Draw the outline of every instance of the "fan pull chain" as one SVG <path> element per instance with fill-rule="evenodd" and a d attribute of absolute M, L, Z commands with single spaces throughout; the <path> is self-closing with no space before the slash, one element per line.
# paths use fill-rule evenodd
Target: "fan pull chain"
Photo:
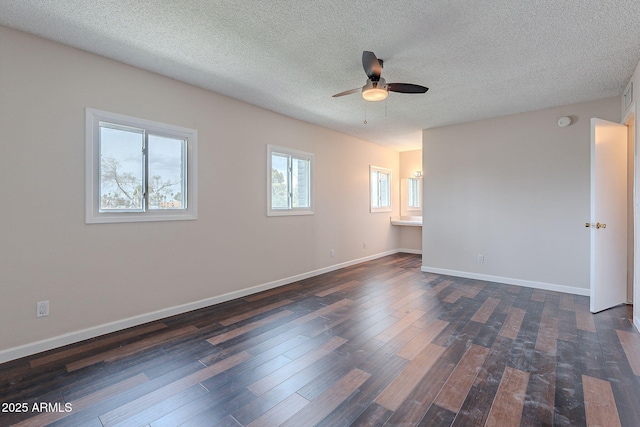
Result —
<path fill-rule="evenodd" d="M 367 123 L 367 110 L 366 105 L 365 103 L 364 116 L 365 116 L 364 121 L 365 126 Z"/>

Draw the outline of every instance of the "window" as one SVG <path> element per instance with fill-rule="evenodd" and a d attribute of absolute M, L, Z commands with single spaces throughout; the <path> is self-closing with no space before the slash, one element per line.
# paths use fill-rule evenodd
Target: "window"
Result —
<path fill-rule="evenodd" d="M 420 183 L 421 179 L 417 178 L 408 178 L 407 183 L 408 189 L 407 187 L 408 195 L 407 193 L 408 205 L 408 210 L 412 211 L 416 211 L 421 209 L 421 205 L 420 200 L 421 202 L 420 191 Z"/>
<path fill-rule="evenodd" d="M 272 145 L 268 145 L 268 163 L 267 167 L 268 199 L 267 216 L 287 215 L 302 215 L 313 214 L 313 164 L 314 158 L 313 154 Z"/>
<path fill-rule="evenodd" d="M 95 223 L 184 220 L 197 219 L 196 156 L 198 131 L 92 109 L 86 109 L 86 223 Z"/>
<path fill-rule="evenodd" d="M 374 166 L 370 166 L 370 208 L 371 212 L 387 212 L 391 211 L 391 170 Z"/>

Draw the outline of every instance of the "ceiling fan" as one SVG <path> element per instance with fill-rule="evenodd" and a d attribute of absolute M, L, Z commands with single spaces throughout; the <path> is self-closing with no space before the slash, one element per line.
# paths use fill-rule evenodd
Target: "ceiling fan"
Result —
<path fill-rule="evenodd" d="M 368 101 L 380 101 L 387 98 L 389 91 L 403 93 L 424 93 L 428 91 L 428 88 L 420 85 L 405 83 L 386 83 L 385 79 L 381 77 L 383 65 L 383 60 L 377 58 L 373 52 L 367 51 L 363 51 L 362 58 L 363 67 L 368 78 L 366 83 L 363 87 L 349 90 L 333 95 L 333 97 L 338 97 L 355 93 L 361 91 L 364 99 Z"/>

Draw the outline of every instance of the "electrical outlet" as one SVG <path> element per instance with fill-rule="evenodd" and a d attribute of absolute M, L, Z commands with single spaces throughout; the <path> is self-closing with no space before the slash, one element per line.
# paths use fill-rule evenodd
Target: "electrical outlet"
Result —
<path fill-rule="evenodd" d="M 367 247 L 366 241 L 365 243 L 364 241 L 362 245 L 363 249 L 366 249 Z"/>
<path fill-rule="evenodd" d="M 334 257 L 335 253 L 334 249 L 331 249 L 330 252 L 330 257 Z"/>
<path fill-rule="evenodd" d="M 484 263 L 484 255 L 480 254 L 479 254 L 477 258 L 477 262 L 480 263 Z"/>
<path fill-rule="evenodd" d="M 49 301 L 40 301 L 42 302 L 37 302 L 37 308 L 36 317 L 44 317 L 49 315 Z"/>

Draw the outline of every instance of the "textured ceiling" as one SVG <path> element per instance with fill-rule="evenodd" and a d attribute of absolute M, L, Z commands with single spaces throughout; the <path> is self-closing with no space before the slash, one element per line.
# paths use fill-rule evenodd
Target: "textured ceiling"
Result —
<path fill-rule="evenodd" d="M 99 0 L 0 0 L 0 24 L 50 39 L 205 88 L 277 112 L 403 151 L 420 148 L 422 129 L 620 95 L 640 58 L 640 2 L 636 0 L 560 0 L 556 1 L 474 0 L 381 1 L 369 0 L 185 0 L 181 1 Z M 423 95 L 391 93 L 386 102 L 369 103 L 356 94 L 333 99 L 330 95 L 364 85 L 366 78 L 361 63 L 362 50 L 371 50 L 384 61 L 383 77 L 389 82 L 415 83 L 431 88 Z"/>

